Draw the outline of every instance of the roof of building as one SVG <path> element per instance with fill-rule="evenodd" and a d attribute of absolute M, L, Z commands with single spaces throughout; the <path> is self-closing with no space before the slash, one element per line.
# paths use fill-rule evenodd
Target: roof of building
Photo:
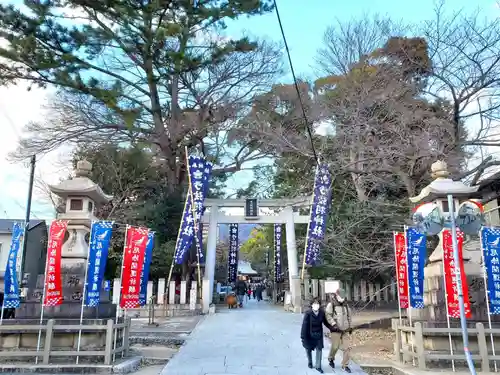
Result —
<path fill-rule="evenodd" d="M 254 270 L 249 262 L 241 260 L 239 260 L 238 263 L 238 272 L 243 275 L 256 275 L 259 273 L 258 272 Z"/>
<path fill-rule="evenodd" d="M 5 234 L 12 233 L 12 230 L 14 223 L 18 222 L 23 224 L 24 220 L 16 220 L 4 219 L 0 219 L 0 233 Z M 43 220 L 30 220 L 28 228 L 28 230 L 30 230 L 39 225 L 46 222 Z"/>

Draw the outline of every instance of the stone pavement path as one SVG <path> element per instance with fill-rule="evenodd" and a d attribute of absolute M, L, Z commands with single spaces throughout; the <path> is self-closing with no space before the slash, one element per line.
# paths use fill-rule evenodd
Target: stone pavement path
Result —
<path fill-rule="evenodd" d="M 305 353 L 300 340 L 301 314 L 288 313 L 265 302 L 257 302 L 251 299 L 243 309 L 233 310 L 223 309 L 216 314 L 207 316 L 190 335 L 187 342 L 173 359 L 162 370 L 161 375 L 293 375 L 319 374 L 314 370 L 308 369 Z M 339 368 L 334 371 L 327 364 L 327 354 L 330 347 L 326 338 L 323 353 L 323 368 L 326 373 L 347 374 Z M 351 369 L 353 374 L 365 374 L 356 364 L 351 363 Z M 336 359 L 337 368 L 340 364 L 340 352 Z"/>

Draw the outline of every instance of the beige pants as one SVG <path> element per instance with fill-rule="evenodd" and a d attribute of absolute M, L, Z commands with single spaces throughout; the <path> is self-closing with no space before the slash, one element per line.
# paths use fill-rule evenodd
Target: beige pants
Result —
<path fill-rule="evenodd" d="M 333 332 L 330 334 L 331 346 L 329 354 L 328 359 L 334 361 L 336 354 L 339 349 L 343 351 L 343 356 L 341 364 L 342 368 L 349 364 L 350 356 L 350 352 L 351 348 L 348 335 L 346 334 L 342 336 L 340 333 Z"/>

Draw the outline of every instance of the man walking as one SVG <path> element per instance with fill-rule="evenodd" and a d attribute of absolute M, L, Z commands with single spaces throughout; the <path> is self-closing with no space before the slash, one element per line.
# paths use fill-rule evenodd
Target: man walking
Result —
<path fill-rule="evenodd" d="M 331 332 L 330 337 L 331 343 L 331 347 L 328 358 L 329 364 L 332 368 L 335 368 L 335 355 L 340 348 L 343 352 L 343 357 L 341 363 L 342 369 L 348 373 L 352 373 L 349 367 L 350 353 L 351 347 L 350 336 L 352 332 L 351 323 L 351 318 L 349 308 L 345 299 L 345 294 L 343 290 L 340 289 L 331 295 L 331 299 L 325 310 L 327 320 L 329 324 L 337 328 L 337 332 Z"/>
<path fill-rule="evenodd" d="M 238 301 L 239 307 L 242 308 L 243 306 L 244 299 L 247 292 L 247 286 L 242 276 L 241 275 L 235 285 L 236 293 Z"/>

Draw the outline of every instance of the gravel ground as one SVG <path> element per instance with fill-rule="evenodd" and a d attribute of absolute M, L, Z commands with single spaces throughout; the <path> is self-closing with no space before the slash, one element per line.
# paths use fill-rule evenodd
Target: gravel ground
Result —
<path fill-rule="evenodd" d="M 353 345 L 352 352 L 352 358 L 358 363 L 363 363 L 380 362 L 386 360 L 392 360 L 394 355 L 394 351 L 395 333 L 389 329 L 360 329 L 353 332 L 351 337 L 351 341 Z"/>

